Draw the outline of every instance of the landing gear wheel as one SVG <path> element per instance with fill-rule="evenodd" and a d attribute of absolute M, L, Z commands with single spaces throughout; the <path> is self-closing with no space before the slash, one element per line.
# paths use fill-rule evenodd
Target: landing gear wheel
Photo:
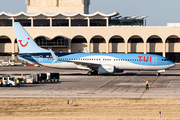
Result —
<path fill-rule="evenodd" d="M 98 71 L 94 71 L 93 74 L 94 75 L 98 75 Z"/>
<path fill-rule="evenodd" d="M 90 71 L 87 73 L 90 77 L 92 74 L 92 72 Z"/>

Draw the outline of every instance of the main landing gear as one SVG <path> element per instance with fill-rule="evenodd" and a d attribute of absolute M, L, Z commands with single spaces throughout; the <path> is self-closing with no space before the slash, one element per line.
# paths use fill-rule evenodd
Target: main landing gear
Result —
<path fill-rule="evenodd" d="M 92 71 L 90 71 L 87 73 L 89 76 L 94 75 L 98 75 L 98 71 L 94 70 Z"/>

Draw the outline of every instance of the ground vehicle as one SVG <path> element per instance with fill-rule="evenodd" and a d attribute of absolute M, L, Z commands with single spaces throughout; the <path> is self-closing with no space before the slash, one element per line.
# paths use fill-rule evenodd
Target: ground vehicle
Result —
<path fill-rule="evenodd" d="M 11 59 L 9 59 L 8 62 L 5 62 L 4 60 L 0 62 L 0 66 L 10 66 L 21 65 L 23 63 L 15 63 L 15 60 Z"/>
<path fill-rule="evenodd" d="M 44 80 L 45 83 L 47 80 L 47 74 L 45 73 L 39 73 L 39 81 L 42 82 Z"/>
<path fill-rule="evenodd" d="M 23 78 L 16 78 L 18 79 L 20 84 L 26 83 L 25 82 L 25 77 L 21 77 Z"/>
<path fill-rule="evenodd" d="M 60 78 L 59 77 L 59 73 L 47 73 L 47 79 L 50 80 L 51 80 L 51 83 L 53 79 L 55 83 L 55 81 L 56 79 L 58 83 Z"/>
<path fill-rule="evenodd" d="M 0 66 L 14 66 L 14 62 L 8 62 L 2 61 L 0 64 Z"/>
<path fill-rule="evenodd" d="M 59 73 L 39 73 L 35 74 L 27 75 L 25 78 L 25 83 L 35 83 L 44 82 L 48 82 L 50 80 L 52 83 L 53 79 L 55 83 L 56 79 L 58 83 L 59 81 Z"/>
<path fill-rule="evenodd" d="M 28 75 L 25 77 L 25 81 L 27 81 L 24 83 L 38 83 L 39 79 L 39 74 L 30 74 L 32 75 Z"/>
<path fill-rule="evenodd" d="M 10 86 L 10 87 L 18 85 L 16 83 L 16 78 L 14 77 L 12 77 L 8 75 L 9 76 L 4 76 L 0 77 L 0 79 L 2 79 L 3 86 Z"/>

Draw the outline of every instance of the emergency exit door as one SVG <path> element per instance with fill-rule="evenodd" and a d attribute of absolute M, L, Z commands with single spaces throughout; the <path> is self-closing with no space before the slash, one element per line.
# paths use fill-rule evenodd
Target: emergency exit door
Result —
<path fill-rule="evenodd" d="M 41 54 L 39 57 L 39 63 L 43 63 L 43 56 Z"/>
<path fill-rule="evenodd" d="M 153 57 L 152 61 L 155 66 L 157 63 L 157 57 Z"/>

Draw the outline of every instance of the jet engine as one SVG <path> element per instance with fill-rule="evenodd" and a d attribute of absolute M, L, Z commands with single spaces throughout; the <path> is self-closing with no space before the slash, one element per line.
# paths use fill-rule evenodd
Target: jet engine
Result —
<path fill-rule="evenodd" d="M 101 74 L 111 74 L 116 72 L 116 70 L 115 66 L 109 65 L 101 65 L 100 67 L 99 65 L 98 72 Z"/>

